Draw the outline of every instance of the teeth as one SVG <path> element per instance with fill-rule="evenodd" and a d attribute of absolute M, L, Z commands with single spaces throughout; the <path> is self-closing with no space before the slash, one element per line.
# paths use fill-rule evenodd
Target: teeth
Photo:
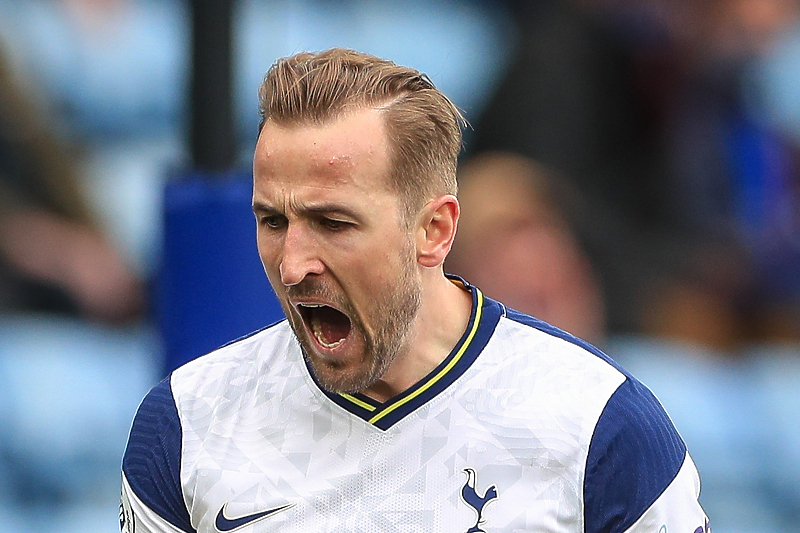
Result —
<path fill-rule="evenodd" d="M 333 343 L 329 343 L 324 340 L 320 331 L 320 327 L 321 325 L 316 317 L 312 315 L 310 322 L 311 330 L 318 342 L 324 347 L 330 349 L 336 348 L 344 342 L 344 338 Z M 327 306 L 323 304 L 309 303 L 298 304 L 299 307 L 308 308 L 321 308 Z"/>
<path fill-rule="evenodd" d="M 341 339 L 333 343 L 328 343 L 323 339 L 321 334 L 319 331 L 319 321 L 313 318 L 310 325 L 313 333 L 315 337 L 322 346 L 331 349 L 336 347 L 343 343 L 345 339 Z M 321 306 L 315 306 L 318 307 L 323 307 Z"/>
<path fill-rule="evenodd" d="M 321 337 L 319 333 L 315 330 L 313 330 L 314 335 L 315 337 L 321 345 L 327 348 L 331 349 L 336 347 L 340 345 L 344 342 L 344 339 L 340 339 L 340 340 L 330 344 L 325 342 Z"/>

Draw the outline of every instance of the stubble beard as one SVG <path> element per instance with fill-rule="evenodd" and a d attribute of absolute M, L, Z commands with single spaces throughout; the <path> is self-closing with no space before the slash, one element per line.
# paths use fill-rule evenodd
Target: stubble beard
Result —
<path fill-rule="evenodd" d="M 365 390 L 374 385 L 384 374 L 395 359 L 410 352 L 409 339 L 415 319 L 421 306 L 421 282 L 414 274 L 413 263 L 406 261 L 401 275 L 394 285 L 387 283 L 387 287 L 396 287 L 396 290 L 387 290 L 383 297 L 366 310 L 368 317 L 373 317 L 374 333 L 370 334 L 351 303 L 342 295 L 319 280 L 305 281 L 293 287 L 294 292 L 300 292 L 304 295 L 317 295 L 335 303 L 351 320 L 351 334 L 361 338 L 364 348 L 360 362 L 350 369 L 314 357 L 313 341 L 301 319 L 287 313 L 291 318 L 289 322 L 301 347 L 305 359 L 311 368 L 318 383 L 327 391 L 337 393 L 353 393 Z"/>

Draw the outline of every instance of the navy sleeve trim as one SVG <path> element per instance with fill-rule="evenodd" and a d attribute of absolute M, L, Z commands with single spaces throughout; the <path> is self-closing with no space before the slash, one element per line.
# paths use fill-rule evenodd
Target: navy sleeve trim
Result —
<path fill-rule="evenodd" d="M 599 420 L 590 444 L 584 483 L 585 533 L 620 533 L 632 526 L 666 489 L 678 473 L 685 459 L 686 447 L 664 409 L 649 389 L 635 379 L 629 377 L 610 398 Z"/>
<path fill-rule="evenodd" d="M 122 464 L 123 471 L 132 490 L 141 501 L 165 520 L 185 533 L 197 533 L 190 523 L 190 517 L 183 498 L 180 480 L 180 473 L 182 438 L 182 431 L 177 409 L 172 394 L 170 376 L 153 388 L 143 400 L 134 419 Z"/>

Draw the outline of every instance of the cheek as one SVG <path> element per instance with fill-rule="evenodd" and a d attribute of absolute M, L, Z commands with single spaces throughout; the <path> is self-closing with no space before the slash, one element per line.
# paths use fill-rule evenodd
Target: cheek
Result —
<path fill-rule="evenodd" d="M 385 285 L 392 283 L 387 266 L 387 259 L 371 250 L 362 250 L 353 254 L 339 252 L 327 263 L 329 273 L 351 301 L 369 303 L 378 294 L 385 290 Z"/>
<path fill-rule="evenodd" d="M 357 291 L 364 294 L 367 299 L 373 299 L 378 294 L 384 293 L 388 290 L 398 290 L 397 284 L 406 276 L 411 264 L 408 256 L 409 250 L 402 246 L 395 246 L 377 249 L 372 253 L 364 253 L 358 262 L 354 262 L 346 268 L 350 280 L 355 283 Z"/>

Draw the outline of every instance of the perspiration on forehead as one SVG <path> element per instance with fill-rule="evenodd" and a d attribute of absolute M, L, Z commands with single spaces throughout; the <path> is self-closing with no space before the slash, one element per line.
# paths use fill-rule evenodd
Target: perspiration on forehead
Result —
<path fill-rule="evenodd" d="M 376 162 L 382 170 L 373 174 L 374 180 L 380 180 L 380 184 L 399 196 L 403 197 L 404 193 L 397 184 L 395 157 L 396 152 L 391 139 L 387 134 L 384 110 L 367 107 L 354 107 L 339 115 L 333 116 L 322 122 L 282 124 L 269 119 L 262 129 L 254 161 L 255 168 L 263 168 L 271 166 L 271 161 L 288 148 L 298 148 L 302 146 L 306 148 L 303 157 L 307 162 L 310 171 L 330 181 L 345 181 L 348 174 L 368 161 Z M 369 132 L 366 141 L 354 139 L 354 134 L 363 131 Z M 342 143 L 333 142 L 330 133 L 344 138 Z M 285 135 L 292 137 L 292 142 L 287 144 L 278 140 Z"/>
<path fill-rule="evenodd" d="M 254 161 L 254 173 L 259 176 L 270 176 L 272 180 L 296 178 L 300 174 L 311 177 L 317 177 L 320 185 L 350 182 L 352 177 L 359 177 L 355 182 L 369 186 L 375 184 L 394 192 L 390 147 L 384 131 L 384 120 L 379 110 L 362 109 L 334 120 L 319 124 L 294 125 L 286 126 L 269 121 L 264 126 L 257 145 Z"/>

